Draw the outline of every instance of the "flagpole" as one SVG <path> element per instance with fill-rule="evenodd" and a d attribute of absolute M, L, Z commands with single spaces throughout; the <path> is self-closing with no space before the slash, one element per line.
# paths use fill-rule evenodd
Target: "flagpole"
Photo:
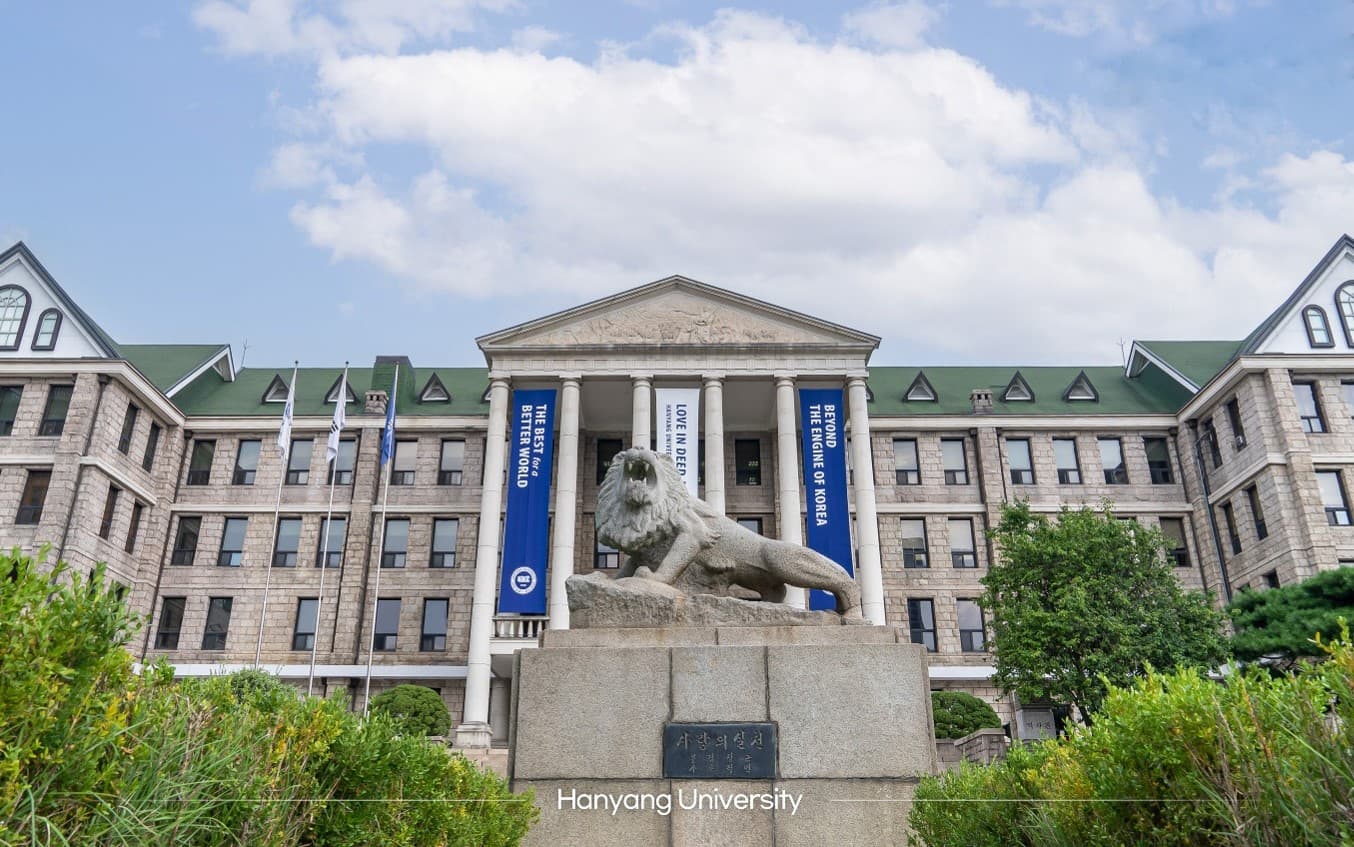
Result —
<path fill-rule="evenodd" d="M 383 547 L 387 508 L 388 492 L 394 459 L 394 449 L 392 443 L 391 454 L 385 469 L 381 508 L 381 516 L 376 549 L 376 571 L 371 618 L 372 631 L 368 643 L 368 653 L 365 672 L 364 701 L 363 716 L 367 716 L 369 708 L 372 662 L 374 654 L 374 642 L 376 634 L 376 618 L 379 601 L 379 589 L 382 566 Z M 390 423 L 392 442 L 398 387 L 399 364 L 396 362 L 388 415 Z M 381 451 L 385 450 L 384 441 L 384 429 Z"/>
<path fill-rule="evenodd" d="M 260 614 L 260 620 L 256 644 L 254 665 L 257 669 L 260 664 L 261 648 L 265 625 L 267 604 L 269 593 L 272 564 L 271 557 L 265 560 L 265 583 Z M 275 538 L 278 528 L 278 521 L 280 514 L 280 502 L 283 484 L 287 473 L 287 462 L 290 452 L 290 445 L 283 447 L 280 439 L 279 446 L 281 465 L 276 492 L 273 527 Z M 294 414 L 294 400 L 297 377 L 299 369 L 299 361 L 294 361 L 293 377 L 289 387 L 287 407 L 284 411 L 284 424 L 287 428 L 288 442 L 290 437 L 291 418 Z"/>
<path fill-rule="evenodd" d="M 321 573 L 316 610 L 316 618 L 309 664 L 307 691 L 308 696 L 312 695 L 318 645 L 321 630 L 320 623 L 323 606 L 325 582 L 328 567 L 327 562 L 329 538 L 331 530 L 334 497 L 337 475 L 337 463 L 338 455 L 337 451 L 331 462 L 328 507 L 323 532 L 320 560 Z M 336 401 L 335 424 L 331 424 L 331 428 L 341 420 L 340 409 L 347 405 L 347 377 L 350 363 L 346 362 Z M 341 435 L 341 424 L 336 429 Z"/>

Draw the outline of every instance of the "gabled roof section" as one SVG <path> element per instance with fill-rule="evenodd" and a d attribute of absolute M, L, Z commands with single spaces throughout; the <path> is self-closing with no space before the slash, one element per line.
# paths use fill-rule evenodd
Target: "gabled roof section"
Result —
<path fill-rule="evenodd" d="M 332 404 L 336 403 L 339 390 L 339 383 L 344 379 L 341 373 L 326 393 L 324 402 L 328 404 Z M 345 405 L 352 404 L 357 402 L 357 397 L 350 381 L 344 384 L 345 396 Z"/>
<path fill-rule="evenodd" d="M 1000 395 L 1003 402 L 1032 402 L 1036 400 L 1036 395 L 1021 372 L 1017 370 Z"/>
<path fill-rule="evenodd" d="M 276 383 L 282 385 L 281 396 L 285 400 L 290 368 L 280 371 L 270 368 L 245 368 L 238 371 L 233 382 L 227 382 L 218 374 L 210 370 L 175 397 L 173 401 L 187 416 L 260 418 L 264 426 L 274 426 L 282 413 L 282 402 L 264 403 L 265 392 Z M 486 368 L 437 367 L 436 371 L 452 397 L 449 403 L 421 404 L 417 398 L 417 386 L 426 383 L 435 369 L 409 368 L 402 364 L 397 411 L 400 416 L 488 416 L 488 406 L 479 399 L 488 382 Z M 333 390 L 343 371 L 342 367 L 304 368 L 298 369 L 295 408 L 296 417 L 330 417 L 335 407 L 325 399 Z M 390 392 L 394 367 L 381 366 L 381 373 L 374 376 L 375 368 L 349 368 L 348 383 L 355 396 L 362 399 L 370 388 Z M 348 407 L 349 419 L 367 414 L 360 405 Z"/>
<path fill-rule="evenodd" d="M 1244 342 L 1234 341 L 1209 340 L 1205 341 L 1134 341 L 1125 370 L 1126 377 L 1137 378 L 1149 366 L 1155 367 L 1191 393 L 1196 393 L 1231 361 L 1238 355 Z"/>
<path fill-rule="evenodd" d="M 80 329 L 88 336 L 103 355 L 109 358 L 118 358 L 118 345 L 67 293 L 27 246 L 24 242 L 20 241 L 0 253 L 0 267 L 16 257 L 33 273 L 68 317 L 79 325 Z"/>
<path fill-rule="evenodd" d="M 904 400 L 910 402 L 938 402 L 938 394 L 927 378 L 924 371 L 919 371 L 916 377 L 903 395 Z"/>
<path fill-rule="evenodd" d="M 1287 299 L 1257 327 L 1241 344 L 1238 356 L 1260 352 L 1277 332 L 1294 317 L 1300 318 L 1300 308 L 1310 299 L 1318 285 L 1325 281 L 1328 274 L 1337 263 L 1354 255 L 1354 238 L 1347 234 L 1342 234 L 1328 251 Z M 1333 312 L 1333 303 L 1317 303 L 1324 308 L 1334 324 L 1339 323 L 1339 316 Z"/>
<path fill-rule="evenodd" d="M 876 399 L 870 405 L 870 416 L 973 416 L 970 394 L 975 389 L 989 390 L 993 397 L 992 416 L 1068 415 L 1084 416 L 1173 414 L 1194 395 L 1153 367 L 1136 378 L 1128 378 L 1120 366 L 1027 366 L 1019 369 L 1037 399 L 1033 401 L 1006 402 L 1002 398 L 1003 389 L 1010 384 L 1011 367 L 957 366 L 927 366 L 924 371 L 937 393 L 937 402 L 906 402 L 902 398 L 921 370 L 916 367 L 873 366 L 869 368 L 869 382 Z M 1083 370 L 1100 395 L 1097 403 L 1064 400 L 1061 395 Z"/>
<path fill-rule="evenodd" d="M 285 403 L 289 392 L 289 387 L 280 374 L 274 374 L 273 379 L 269 382 L 262 395 L 261 402 L 274 404 Z"/>
<path fill-rule="evenodd" d="M 222 344 L 206 345 L 179 345 L 159 344 L 137 345 L 122 344 L 117 346 L 120 356 L 128 361 L 168 397 L 172 397 L 209 371 L 215 371 L 225 382 L 233 381 L 235 372 L 230 346 Z"/>
<path fill-rule="evenodd" d="M 420 403 L 449 403 L 453 398 L 435 371 L 429 377 L 420 391 L 418 399 Z"/>
<path fill-rule="evenodd" d="M 1098 402 L 1099 394 L 1086 373 L 1084 368 L 1062 394 L 1062 399 L 1066 402 Z"/>
<path fill-rule="evenodd" d="M 494 352 L 554 350 L 558 348 L 608 350 L 625 347 L 669 350 L 682 347 L 703 348 L 715 345 L 773 349 L 830 349 L 855 352 L 867 358 L 881 341 L 875 336 L 681 276 L 674 276 L 479 337 L 476 341 L 488 360 Z"/>

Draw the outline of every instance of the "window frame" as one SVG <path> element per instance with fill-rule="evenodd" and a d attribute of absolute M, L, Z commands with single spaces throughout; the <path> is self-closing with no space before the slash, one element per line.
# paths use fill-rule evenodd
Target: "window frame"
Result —
<path fill-rule="evenodd" d="M 70 403 L 73 398 L 74 384 L 55 383 L 49 385 L 43 413 L 39 426 L 37 436 L 42 437 L 60 437 L 64 432 L 64 427 L 69 411 Z M 64 392 L 64 407 L 59 418 L 53 417 L 53 402 L 59 392 Z"/>
<path fill-rule="evenodd" d="M 1059 485 L 1083 485 L 1083 480 L 1080 468 L 1079 452 L 1076 437 L 1056 437 L 1051 439 L 1056 473 Z M 1061 442 L 1071 445 L 1073 466 L 1069 468 L 1063 467 L 1058 452 L 1058 447 Z M 1075 479 L 1071 479 L 1071 475 L 1075 475 Z"/>
<path fill-rule="evenodd" d="M 14 522 L 17 525 L 36 525 L 40 523 L 45 506 L 45 500 L 50 488 L 52 470 L 48 469 L 28 469 Z"/>
<path fill-rule="evenodd" d="M 963 486 L 970 483 L 967 461 L 966 439 L 962 437 L 956 438 L 941 438 L 940 443 L 944 483 L 948 485 Z M 948 463 L 949 458 L 946 454 L 946 444 L 951 445 L 958 445 L 960 464 L 959 468 L 949 468 Z"/>
<path fill-rule="evenodd" d="M 26 326 L 26 322 L 32 308 L 32 297 L 23 286 L 9 284 L 0 287 L 0 296 L 11 290 L 19 292 L 24 297 L 22 310 L 18 317 L 18 323 L 15 333 L 13 345 L 0 343 L 0 351 L 15 351 L 20 349 Z M 7 320 L 12 320 L 12 318 L 5 318 L 0 312 L 0 325 Z"/>
<path fill-rule="evenodd" d="M 291 651 L 309 651 L 314 649 L 318 628 L 319 602 L 317 597 L 298 597 L 294 622 Z M 309 615 L 310 632 L 302 631 L 303 613 L 307 603 L 314 604 Z"/>
<path fill-rule="evenodd" d="M 1303 322 L 1310 348 L 1317 349 L 1333 348 L 1335 344 L 1328 317 L 1321 306 L 1313 304 L 1303 308 Z M 1317 341 L 1312 321 L 1312 317 L 1319 317 L 1321 324 L 1321 330 L 1325 335 L 1326 339 L 1324 343 Z"/>
<path fill-rule="evenodd" d="M 1150 483 L 1154 485 L 1171 485 L 1175 484 L 1169 439 L 1164 436 L 1143 436 L 1143 444 L 1148 466 Z M 1164 468 L 1159 460 L 1154 460 L 1151 455 L 1151 443 L 1160 443 L 1165 453 Z"/>
<path fill-rule="evenodd" d="M 240 567 L 243 563 L 243 555 L 247 538 L 249 522 L 248 516 L 240 516 L 233 515 L 225 517 L 223 521 L 221 541 L 218 548 L 218 554 L 216 562 L 216 567 Z M 228 548 L 227 544 L 232 527 L 243 524 L 238 541 L 238 549 Z"/>
<path fill-rule="evenodd" d="M 734 438 L 735 486 L 750 487 L 760 487 L 762 483 L 762 443 L 760 438 Z M 746 449 L 748 445 L 753 445 L 755 451 L 752 457 L 744 456 L 740 457 L 740 445 Z"/>
<path fill-rule="evenodd" d="M 402 609 L 401 598 L 394 598 L 386 597 L 377 599 L 376 610 L 373 620 L 373 628 L 371 652 L 396 652 L 398 647 L 399 620 Z M 382 608 L 390 609 L 393 602 L 394 629 L 389 631 L 379 629 L 383 617 Z"/>
<path fill-rule="evenodd" d="M 314 449 L 314 438 L 296 438 L 291 441 L 288 453 L 284 484 L 290 486 L 304 486 L 309 484 L 310 467 L 313 461 Z M 304 462 L 301 466 L 297 467 L 297 457 L 303 453 L 305 457 Z M 304 450 L 298 449 L 298 445 L 305 445 Z"/>
<path fill-rule="evenodd" d="M 1031 438 L 1026 436 L 1020 437 L 1005 437 L 1007 457 L 1007 462 L 1010 480 L 1013 485 L 1036 485 Z M 1017 467 L 1014 462 L 1015 454 L 1012 448 L 1016 445 L 1022 445 L 1024 452 L 1024 458 L 1027 463 L 1026 467 Z"/>
<path fill-rule="evenodd" d="M 271 567 L 295 568 L 298 564 L 301 537 L 304 527 L 303 518 L 298 516 L 279 516 L 275 525 L 274 541 L 270 563 Z M 280 546 L 283 539 L 283 524 L 294 524 L 296 528 L 295 537 L 295 546 L 289 550 L 283 550 Z"/>
<path fill-rule="evenodd" d="M 154 649 L 171 651 L 177 650 L 181 636 L 187 598 L 183 596 L 163 596 L 155 637 Z M 165 621 L 172 603 L 177 607 L 177 618 L 174 626 L 170 628 L 166 626 Z"/>
<path fill-rule="evenodd" d="M 921 477 L 918 439 L 914 437 L 894 437 L 892 441 L 894 453 L 894 466 L 895 486 L 913 486 L 920 485 L 922 481 Z M 910 445 L 913 466 L 910 468 L 900 465 L 900 459 L 903 455 L 899 450 L 900 445 Z"/>
<path fill-rule="evenodd" d="M 1258 491 L 1258 483 L 1253 483 L 1244 489 L 1248 505 L 1251 511 L 1254 529 L 1258 540 L 1263 540 L 1268 537 L 1269 533 Z"/>
<path fill-rule="evenodd" d="M 947 522 L 947 529 L 950 545 L 952 567 L 956 569 L 974 569 L 978 568 L 977 547 L 977 541 L 973 519 L 969 517 L 948 517 Z M 954 526 L 960 523 L 967 525 L 968 542 L 971 546 L 967 550 L 955 547 L 954 540 Z"/>
<path fill-rule="evenodd" d="M 1247 440 L 1239 406 L 1239 398 L 1234 395 L 1224 405 L 1225 412 L 1232 434 L 1232 440 L 1234 451 L 1240 451 L 1246 446 Z"/>
<path fill-rule="evenodd" d="M 107 493 L 98 533 L 100 539 L 107 540 L 111 538 L 112 530 L 116 517 L 117 506 L 122 490 L 114 484 L 110 484 Z"/>
<path fill-rule="evenodd" d="M 593 568 L 610 570 L 619 569 L 620 565 L 620 550 L 607 545 L 594 534 L 594 553 Z"/>
<path fill-rule="evenodd" d="M 124 414 L 124 418 L 116 447 L 119 452 L 125 455 L 129 454 L 131 444 L 139 417 L 140 409 L 134 402 L 129 401 Z"/>
<path fill-rule="evenodd" d="M 1214 420 L 1211 416 L 1202 422 L 1204 433 L 1203 439 L 1208 449 L 1213 469 L 1215 470 L 1221 467 L 1223 460 Z"/>
<path fill-rule="evenodd" d="M 900 546 L 903 565 L 904 569 L 926 569 L 930 567 L 929 547 L 925 517 L 909 517 L 905 516 L 900 518 Z M 904 526 L 911 522 L 919 523 L 921 527 L 920 539 L 922 544 L 920 548 L 908 546 L 909 538 L 908 534 L 909 530 Z"/>
<path fill-rule="evenodd" d="M 1293 382 L 1295 398 L 1295 407 L 1304 432 L 1310 434 L 1322 434 L 1327 432 L 1322 406 L 1316 382 L 1304 380 L 1300 381 L 1296 380 Z M 1298 396 L 1300 387 L 1305 389 L 1304 395 L 1309 394 L 1312 405 L 1312 415 L 1304 414 L 1302 401 Z"/>
<path fill-rule="evenodd" d="M 459 542 L 459 517 L 434 517 L 430 542 L 430 555 L 429 568 L 447 569 L 456 567 L 456 548 Z M 438 550 L 438 525 L 448 523 L 453 524 L 451 550 Z"/>
<path fill-rule="evenodd" d="M 601 485 L 614 457 L 624 450 L 624 439 L 608 438 L 597 438 L 596 443 L 597 460 L 596 475 L 596 484 Z M 604 452 L 603 445 L 607 445 L 605 450 L 611 454 L 603 461 Z M 611 445 L 615 445 L 615 450 L 611 450 Z"/>
<path fill-rule="evenodd" d="M 1180 516 L 1163 516 L 1158 519 L 1163 537 L 1170 542 L 1178 542 L 1179 546 L 1168 548 L 1166 552 L 1167 557 L 1173 561 L 1175 567 L 1189 567 L 1190 559 L 1186 533 L 1185 518 Z M 1180 531 L 1179 538 L 1175 538 L 1165 528 L 1169 522 L 1178 526 Z"/>
<path fill-rule="evenodd" d="M 200 649 L 205 650 L 222 651 L 226 649 L 229 632 L 229 627 L 233 604 L 233 597 L 209 597 L 207 620 L 204 625 L 203 641 Z M 224 621 L 218 621 L 220 632 L 213 632 L 213 617 L 220 608 Z M 219 638 L 219 645 L 212 639 Z M 213 646 L 209 646 L 210 640 Z"/>
<path fill-rule="evenodd" d="M 0 385 L 0 437 L 13 435 L 13 425 L 17 421 L 19 409 L 22 403 L 24 384 L 13 384 L 11 385 Z M 10 412 L 4 412 L 9 397 L 13 397 L 13 406 Z M 3 417 L 6 413 L 9 417 Z"/>
<path fill-rule="evenodd" d="M 959 635 L 961 653 L 982 653 L 987 652 L 986 626 L 985 613 L 976 598 L 956 598 L 956 619 Z M 965 608 L 963 604 L 968 604 L 977 613 L 979 626 L 975 631 L 972 627 L 964 628 L 964 614 Z M 972 646 L 973 642 L 972 637 L 976 631 L 978 637 L 977 646 Z"/>
<path fill-rule="evenodd" d="M 1336 290 L 1334 296 L 1337 317 L 1339 318 L 1346 340 L 1347 346 L 1354 348 L 1354 280 L 1350 280 L 1341 284 Z"/>
<path fill-rule="evenodd" d="M 928 653 L 938 652 L 935 612 L 933 598 L 910 597 L 906 599 L 909 630 L 911 643 L 922 644 Z M 927 626 L 925 619 L 929 615 L 931 625 Z M 925 609 L 926 615 L 922 614 Z"/>
<path fill-rule="evenodd" d="M 30 347 L 31 351 L 54 351 L 62 325 L 64 316 L 60 310 L 54 307 L 49 307 L 40 313 L 33 338 Z M 46 344 L 39 343 L 44 331 L 43 326 L 49 315 L 55 319 L 50 332 L 50 338 Z"/>
<path fill-rule="evenodd" d="M 1115 436 L 1097 436 L 1097 445 L 1100 453 L 1102 468 L 1106 485 L 1130 485 L 1130 480 L 1127 469 L 1127 463 L 1123 448 L 1122 438 Z M 1118 448 L 1119 463 L 1115 468 L 1107 467 L 1104 446 L 1106 442 L 1113 442 Z"/>
<path fill-rule="evenodd" d="M 262 449 L 262 440 L 253 438 L 242 438 L 238 440 L 234 466 L 232 471 L 231 482 L 232 486 L 252 486 L 256 480 L 258 465 Z M 253 445 L 252 467 L 245 467 L 240 463 L 246 451 L 246 445 Z"/>
<path fill-rule="evenodd" d="M 328 462 L 328 467 L 326 484 L 350 486 L 353 482 L 356 463 L 357 439 L 353 438 L 340 438 L 338 451 L 333 461 Z"/>
<path fill-rule="evenodd" d="M 1223 516 L 1225 530 L 1230 543 L 1230 548 L 1233 555 L 1241 555 L 1243 548 L 1235 517 L 1235 509 L 1230 500 L 1226 500 L 1219 504 L 1219 508 Z"/>
<path fill-rule="evenodd" d="M 204 486 L 209 485 L 214 458 L 216 439 L 200 439 L 194 438 L 192 446 L 185 484 L 191 486 Z M 205 467 L 194 467 L 197 462 L 200 447 L 206 455 Z"/>
<path fill-rule="evenodd" d="M 1323 506 L 1329 526 L 1347 526 L 1351 524 L 1347 493 L 1343 481 L 1343 476 L 1338 469 L 1317 469 L 1315 473 L 1318 483 L 1318 489 L 1322 496 Z M 1325 474 L 1334 480 L 1341 504 L 1337 506 L 1329 502 L 1326 497 L 1327 493 L 1320 483 Z"/>
<path fill-rule="evenodd" d="M 175 530 L 173 546 L 171 549 L 170 566 L 193 566 L 201 536 L 201 529 L 202 515 L 180 515 Z M 193 544 L 191 548 L 180 546 L 180 541 L 184 539 L 184 524 L 189 521 L 193 527 L 191 534 Z"/>
<path fill-rule="evenodd" d="M 380 568 L 405 568 L 407 563 L 411 525 L 411 519 L 406 517 L 394 517 L 386 519 L 382 536 Z M 391 536 L 390 527 L 401 522 L 404 526 L 403 539 L 404 550 L 390 550 Z"/>
<path fill-rule="evenodd" d="M 127 536 L 124 546 L 124 552 L 134 555 L 146 504 L 134 499 L 130 518 Z"/>
<path fill-rule="evenodd" d="M 437 482 L 438 486 L 461 486 L 464 482 L 464 471 L 466 451 L 466 440 L 462 438 L 442 438 L 440 448 Z M 448 446 L 454 444 L 459 445 L 459 466 L 451 468 L 447 468 L 448 452 Z"/>
<path fill-rule="evenodd" d="M 162 429 L 158 423 L 152 420 L 150 424 L 145 451 L 143 455 L 142 464 L 143 469 L 149 473 L 153 472 L 154 465 L 158 450 L 158 444 L 162 433 Z"/>
<path fill-rule="evenodd" d="M 390 486 L 415 486 L 417 470 L 419 439 L 400 439 L 395 442 L 394 454 L 391 459 L 390 476 Z M 410 467 L 402 468 L 400 466 L 402 457 L 412 455 L 412 459 L 408 460 Z"/>
<path fill-rule="evenodd" d="M 450 603 L 448 597 L 424 597 L 420 633 L 420 652 L 445 652 L 447 648 L 449 629 L 449 619 Z M 439 621 L 436 615 L 433 619 L 434 624 L 440 623 L 442 632 L 429 631 L 429 618 L 430 606 L 436 603 L 443 603 L 443 610 Z"/>
<path fill-rule="evenodd" d="M 320 529 L 316 549 L 315 567 L 342 568 L 346 543 L 348 515 L 333 515 L 320 518 Z M 342 532 L 336 548 L 332 537 L 334 522 L 341 522 Z"/>

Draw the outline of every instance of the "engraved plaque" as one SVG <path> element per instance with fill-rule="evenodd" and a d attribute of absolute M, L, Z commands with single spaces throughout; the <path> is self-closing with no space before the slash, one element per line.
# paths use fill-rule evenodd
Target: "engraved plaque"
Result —
<path fill-rule="evenodd" d="M 770 722 L 734 723 L 665 723 L 663 735 L 663 778 L 680 779 L 738 779 L 747 780 L 772 779 L 776 777 L 777 724 Z"/>

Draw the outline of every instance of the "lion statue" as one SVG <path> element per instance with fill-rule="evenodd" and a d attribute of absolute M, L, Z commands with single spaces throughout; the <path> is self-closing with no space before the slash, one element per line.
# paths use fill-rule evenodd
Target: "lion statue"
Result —
<path fill-rule="evenodd" d="M 692 593 L 732 595 L 741 587 L 765 601 L 783 602 L 787 585 L 830 591 L 835 596 L 837 612 L 848 618 L 861 617 L 860 589 L 841 566 L 809 548 L 760 536 L 690 495 L 671 458 L 640 447 L 619 452 L 609 467 L 599 492 L 596 520 L 599 540 L 630 555 L 621 577 L 634 576 L 655 580 Z"/>

